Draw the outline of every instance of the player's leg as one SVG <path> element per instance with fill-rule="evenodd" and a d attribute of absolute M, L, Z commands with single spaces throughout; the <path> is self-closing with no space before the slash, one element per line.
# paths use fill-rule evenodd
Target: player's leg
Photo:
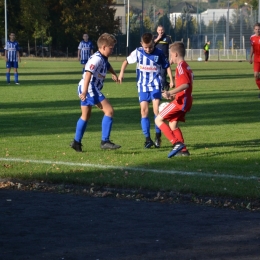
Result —
<path fill-rule="evenodd" d="M 260 62 L 254 62 L 254 77 L 256 82 L 256 86 L 257 84 L 259 91 L 260 89 Z M 260 94 L 258 96 L 260 99 Z"/>
<path fill-rule="evenodd" d="M 14 78 L 15 84 L 19 85 L 18 74 L 18 62 L 14 62 Z"/>
<path fill-rule="evenodd" d="M 142 131 L 145 137 L 145 141 L 144 146 L 146 148 L 151 148 L 154 144 L 150 136 L 150 126 L 149 111 L 150 93 L 139 93 L 140 108 L 141 114 L 141 125 Z"/>
<path fill-rule="evenodd" d="M 165 109 L 156 117 L 155 122 L 156 124 L 160 129 L 168 140 L 173 144 L 173 148 L 168 155 L 168 159 L 175 155 L 181 150 L 185 147 L 184 143 L 179 141 L 172 130 L 177 128 L 178 120 L 179 117 L 182 117 L 182 113 L 184 113 L 173 103 L 169 103 L 171 104 L 167 106 L 167 109 Z M 169 125 L 164 122 L 164 120 L 170 121 Z"/>
<path fill-rule="evenodd" d="M 81 102 L 82 103 L 81 108 L 81 112 L 82 112 L 81 116 L 78 120 L 76 126 L 75 136 L 73 141 L 70 145 L 74 150 L 78 152 L 82 152 L 82 145 L 81 141 L 83 137 L 85 131 L 87 127 L 88 120 L 90 119 L 92 107 Z"/>
<path fill-rule="evenodd" d="M 110 141 L 110 135 L 112 128 L 113 122 L 113 118 L 114 110 L 112 106 L 107 99 L 104 98 L 101 102 L 96 105 L 96 106 L 104 112 L 104 115 L 102 121 L 102 134 L 101 143 L 100 147 L 103 149 L 117 149 L 121 147 L 120 145 L 115 144 Z"/>
<path fill-rule="evenodd" d="M 11 66 L 11 62 L 7 61 L 6 64 L 7 71 L 6 72 L 6 80 L 9 85 L 10 83 L 10 76 Z"/>
<path fill-rule="evenodd" d="M 80 62 L 82 65 L 82 74 L 84 74 L 85 70 L 85 66 L 87 62 L 86 60 L 81 60 Z"/>
<path fill-rule="evenodd" d="M 161 144 L 161 131 L 157 125 L 155 123 L 155 139 L 154 144 L 155 148 L 160 148 Z M 159 112 L 159 106 L 161 97 L 161 93 L 157 93 L 160 94 L 160 98 L 159 96 L 156 96 L 156 98 L 152 100 L 153 106 L 154 119 L 156 118 Z"/>

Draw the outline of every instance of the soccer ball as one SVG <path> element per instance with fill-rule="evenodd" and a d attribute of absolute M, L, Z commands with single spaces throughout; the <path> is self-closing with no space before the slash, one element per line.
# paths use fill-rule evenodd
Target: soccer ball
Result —
<path fill-rule="evenodd" d="M 199 56 L 198 61 L 202 61 L 202 58 L 200 57 Z"/>
<path fill-rule="evenodd" d="M 168 102 L 164 102 L 160 104 L 159 107 L 159 112 L 160 112 L 170 103 Z"/>

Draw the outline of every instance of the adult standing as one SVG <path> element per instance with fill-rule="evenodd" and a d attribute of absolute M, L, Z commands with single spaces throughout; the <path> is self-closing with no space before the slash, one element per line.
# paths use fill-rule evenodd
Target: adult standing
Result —
<path fill-rule="evenodd" d="M 169 57 L 169 45 L 172 44 L 172 40 L 170 36 L 165 34 L 165 30 L 163 26 L 161 25 L 160 24 L 157 28 L 157 34 L 154 38 L 155 47 L 156 47 L 162 50 L 168 61 Z M 167 71 L 166 69 L 162 69 L 161 71 L 162 79 L 162 90 L 169 90 L 169 82 L 167 82 Z"/>
<path fill-rule="evenodd" d="M 206 42 L 203 49 L 204 49 L 205 58 L 205 62 L 208 62 L 209 54 L 210 45 L 210 41 Z"/>
<path fill-rule="evenodd" d="M 18 85 L 19 85 L 18 76 L 18 59 L 21 63 L 20 53 L 19 52 L 20 48 L 18 43 L 19 42 L 15 41 L 15 35 L 14 33 L 10 33 L 9 38 L 10 38 L 7 42 L 5 46 L 5 54 L 6 66 L 7 70 L 6 75 L 7 84 L 10 84 L 10 73 L 12 66 L 14 69 L 14 76 L 15 84 Z"/>
<path fill-rule="evenodd" d="M 79 43 L 78 50 L 78 59 L 83 66 L 82 72 L 83 74 L 85 70 L 85 66 L 88 60 L 93 53 L 93 45 L 89 38 L 88 34 L 84 33 L 86 34 L 83 34 L 83 40 Z"/>
<path fill-rule="evenodd" d="M 253 67 L 254 71 L 254 76 L 256 84 L 257 85 L 259 90 L 260 90 L 260 23 L 256 23 L 254 26 L 254 32 L 255 34 L 250 37 L 251 48 L 250 53 L 250 64 L 254 63 Z M 260 99 L 260 94 L 258 96 Z M 254 60 L 253 58 L 254 55 Z"/>

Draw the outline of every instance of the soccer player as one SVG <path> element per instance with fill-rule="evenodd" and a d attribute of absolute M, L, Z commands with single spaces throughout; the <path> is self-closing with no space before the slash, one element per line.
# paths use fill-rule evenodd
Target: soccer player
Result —
<path fill-rule="evenodd" d="M 208 43 L 207 41 L 203 47 L 205 58 L 205 62 L 208 62 L 209 54 L 210 45 L 210 41 L 208 41 Z"/>
<path fill-rule="evenodd" d="M 254 68 L 254 77 L 259 90 L 260 90 L 260 23 L 256 23 L 254 26 L 254 32 L 255 34 L 250 37 L 251 48 L 250 53 L 250 58 L 249 62 L 251 65 L 254 61 L 253 70 Z M 260 94 L 259 92 L 258 98 L 260 98 Z M 253 58 L 254 55 L 254 60 Z"/>
<path fill-rule="evenodd" d="M 172 42 L 171 36 L 165 34 L 164 26 L 160 25 L 157 28 L 157 36 L 154 36 L 155 47 L 161 49 L 166 57 L 169 58 L 169 46 Z M 164 69 L 161 70 L 162 76 L 162 90 L 169 90 L 169 84 L 167 81 L 167 71 Z"/>
<path fill-rule="evenodd" d="M 10 73 L 12 66 L 14 69 L 14 76 L 15 84 L 18 85 L 19 85 L 18 76 L 18 59 L 21 63 L 21 60 L 19 50 L 20 50 L 19 45 L 17 41 L 15 41 L 15 35 L 14 33 L 10 33 L 9 38 L 11 39 L 7 41 L 7 42 L 4 49 L 5 49 L 5 54 L 6 66 L 7 70 L 6 75 L 7 84 L 10 84 Z"/>
<path fill-rule="evenodd" d="M 153 106 L 153 110 L 155 118 L 158 113 L 159 105 L 161 98 L 162 78 L 160 72 L 161 72 L 161 68 L 166 69 L 170 79 L 170 86 L 173 87 L 173 77 L 171 71 L 170 65 L 167 58 L 160 49 L 154 47 L 153 35 L 150 33 L 144 33 L 141 38 L 141 43 L 142 47 L 135 49 L 127 58 L 122 64 L 120 74 L 118 78 L 119 82 L 122 83 L 124 76 L 124 72 L 129 63 L 130 64 L 137 63 L 136 73 L 137 75 L 137 86 L 138 90 L 140 107 L 141 111 L 141 125 L 143 133 L 146 139 L 145 138 L 144 148 L 150 148 L 153 146 L 159 148 L 161 144 L 161 132 L 159 128 L 155 126 L 155 130 L 156 134 L 155 138 L 155 142 L 152 141 L 150 135 L 150 122 L 148 114 L 149 112 L 149 104 L 152 100 Z"/>
<path fill-rule="evenodd" d="M 101 149 L 117 149 L 122 146 L 112 143 L 109 139 L 113 121 L 113 115 L 114 111 L 113 108 L 109 102 L 101 92 L 106 75 L 108 70 L 112 75 L 112 79 L 116 82 L 119 80 L 114 70 L 108 61 L 108 57 L 112 54 L 116 41 L 115 37 L 112 34 L 104 33 L 99 37 L 97 43 L 98 51 L 93 54 L 88 61 L 85 67 L 85 71 L 83 75 L 83 79 L 79 82 L 78 89 L 78 94 L 81 101 L 81 110 L 82 114 L 77 123 L 75 137 L 73 141 L 70 145 L 74 150 L 78 152 L 82 152 L 82 144 L 81 142 L 89 120 L 91 116 L 92 106 L 95 106 L 102 110 L 104 114 L 102 121 L 102 136 L 100 145 Z"/>
<path fill-rule="evenodd" d="M 162 94 L 164 98 L 169 99 L 175 99 L 161 111 L 158 115 L 155 120 L 156 125 L 159 127 L 168 140 L 172 143 L 173 147 L 171 151 L 168 155 L 168 159 L 176 155 L 187 156 L 190 154 L 186 148 L 181 130 L 178 126 L 179 121 L 185 122 L 185 114 L 191 109 L 192 103 L 192 96 L 193 74 L 191 69 L 184 59 L 185 55 L 185 48 L 183 42 L 175 42 L 170 45 L 170 56 L 172 61 L 177 64 L 175 72 L 175 88 L 169 91 L 166 91 Z M 164 121 L 168 121 L 169 125 L 164 122 Z"/>
<path fill-rule="evenodd" d="M 83 34 L 83 40 L 79 43 L 78 50 L 78 59 L 83 66 L 83 67 L 82 73 L 84 73 L 85 64 L 86 64 L 89 58 L 93 53 L 93 45 L 89 38 L 88 34 Z"/>

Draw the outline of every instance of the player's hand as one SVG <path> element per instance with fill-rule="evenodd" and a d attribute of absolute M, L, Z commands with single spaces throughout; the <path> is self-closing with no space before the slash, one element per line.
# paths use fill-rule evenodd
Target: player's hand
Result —
<path fill-rule="evenodd" d="M 120 74 L 118 78 L 118 82 L 121 84 L 123 81 L 123 75 Z"/>
<path fill-rule="evenodd" d="M 249 62 L 251 65 L 253 63 L 252 59 L 250 59 Z"/>
<path fill-rule="evenodd" d="M 79 98 L 82 100 L 80 101 L 85 101 L 86 99 L 86 93 L 81 93 L 79 96 Z"/>
<path fill-rule="evenodd" d="M 112 80 L 116 82 L 118 82 L 118 78 L 116 74 L 115 76 L 113 73 L 112 78 Z"/>

